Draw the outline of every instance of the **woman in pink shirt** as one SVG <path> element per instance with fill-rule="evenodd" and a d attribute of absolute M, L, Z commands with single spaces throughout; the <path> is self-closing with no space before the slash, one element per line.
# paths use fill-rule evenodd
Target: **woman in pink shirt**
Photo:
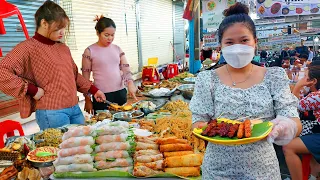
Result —
<path fill-rule="evenodd" d="M 82 62 L 82 74 L 86 79 L 90 79 L 91 72 L 93 73 L 94 85 L 104 92 L 108 101 L 116 103 L 123 106 L 127 101 L 127 93 L 126 86 L 131 96 L 133 96 L 136 100 L 135 94 L 137 90 L 135 86 L 132 78 L 132 74 L 127 60 L 125 54 L 120 47 L 112 43 L 115 37 L 116 25 L 112 19 L 101 16 L 101 17 L 96 19 L 97 21 L 95 28 L 98 38 L 98 42 L 91 45 L 84 51 Z M 107 104 L 98 102 L 93 98 L 91 102 L 91 96 L 85 93 L 85 110 L 89 113 L 93 114 L 97 110 L 103 110 L 107 109 Z"/>

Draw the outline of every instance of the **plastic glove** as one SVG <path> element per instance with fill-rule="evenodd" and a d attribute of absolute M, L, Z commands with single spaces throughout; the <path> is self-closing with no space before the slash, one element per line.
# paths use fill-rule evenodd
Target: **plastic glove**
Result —
<path fill-rule="evenodd" d="M 269 143 L 273 143 L 280 146 L 285 145 L 291 142 L 292 139 L 296 137 L 297 130 L 298 130 L 296 122 L 289 118 L 282 116 L 278 115 L 275 119 L 271 121 L 274 125 L 272 130 L 271 132 L 268 136 L 267 140 Z"/>

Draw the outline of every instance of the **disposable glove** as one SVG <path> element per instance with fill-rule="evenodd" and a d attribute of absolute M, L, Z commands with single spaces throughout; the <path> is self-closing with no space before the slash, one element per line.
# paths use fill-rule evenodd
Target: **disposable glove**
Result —
<path fill-rule="evenodd" d="M 280 146 L 285 145 L 291 142 L 291 140 L 295 138 L 296 136 L 297 130 L 298 130 L 296 122 L 289 118 L 282 116 L 278 115 L 275 119 L 271 121 L 273 124 L 273 128 L 271 132 L 268 136 L 267 140 L 269 143 L 273 143 Z"/>

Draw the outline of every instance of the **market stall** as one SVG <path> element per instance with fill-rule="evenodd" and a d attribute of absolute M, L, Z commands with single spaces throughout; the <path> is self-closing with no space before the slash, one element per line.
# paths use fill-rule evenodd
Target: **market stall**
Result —
<path fill-rule="evenodd" d="M 109 101 L 109 110 L 99 111 L 93 116 L 86 114 L 86 125 L 70 125 L 55 129 L 48 129 L 29 136 L 7 138 L 5 147 L 0 150 L 2 160 L 9 160 L 2 164 L 3 170 L 0 177 L 6 179 L 14 177 L 21 179 L 46 179 L 50 177 L 54 179 L 65 178 L 69 179 L 86 178 L 92 179 L 101 178 L 109 179 L 113 177 L 119 179 L 146 177 L 151 178 L 155 177 L 168 179 L 191 178 L 195 179 L 200 178 L 200 170 L 206 143 L 192 135 L 191 127 L 191 113 L 185 101 L 190 101 L 182 97 L 182 92 L 189 90 L 192 98 L 193 86 L 188 89 L 178 87 L 182 85 L 193 84 L 195 80 L 192 74 L 182 73 L 174 78 L 153 84 L 143 83 L 140 88 L 142 92 L 138 102 L 129 101 L 123 107 Z M 177 163 L 181 160 L 182 164 Z"/>
<path fill-rule="evenodd" d="M 7 139 L 5 148 L 0 149 L 0 160 L 8 160 L 0 177 L 24 179 L 49 179 L 120 179 L 136 178 L 177 179 L 201 179 L 201 167 L 206 146 L 205 140 L 214 143 L 232 145 L 251 143 L 258 141 L 266 137 L 272 128 L 272 123 L 263 123 L 258 119 L 241 122 L 241 118 L 235 121 L 221 118 L 209 122 L 208 126 L 201 129 L 192 130 L 192 115 L 188 103 L 192 97 L 194 87 L 195 77 L 188 73 L 182 73 L 174 78 L 157 83 L 149 83 L 143 82 L 139 88 L 142 92 L 138 102 L 129 101 L 123 107 L 109 101 L 109 109 L 97 112 L 94 116 L 86 114 L 86 125 L 69 125 L 59 128 L 45 130 L 30 136 L 14 137 Z M 236 134 L 241 131 L 243 135 Z"/>

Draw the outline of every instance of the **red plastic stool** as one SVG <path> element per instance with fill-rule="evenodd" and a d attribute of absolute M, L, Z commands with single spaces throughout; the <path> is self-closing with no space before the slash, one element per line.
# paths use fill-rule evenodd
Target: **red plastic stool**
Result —
<path fill-rule="evenodd" d="M 168 64 L 167 67 L 167 73 L 166 77 L 168 78 L 172 78 L 176 76 L 176 74 L 177 76 L 179 72 L 178 65 L 179 64 Z"/>
<path fill-rule="evenodd" d="M 18 130 L 20 136 L 24 136 L 24 132 L 20 123 L 16 121 L 10 120 L 6 120 L 2 122 L 0 122 L 0 148 L 3 148 L 5 146 L 3 138 L 5 134 L 6 135 L 8 136 L 6 137 L 10 137 L 14 136 L 14 130 Z"/>
<path fill-rule="evenodd" d="M 310 154 L 305 154 L 307 155 L 303 155 L 302 158 L 302 168 L 303 180 L 308 180 L 309 178 L 309 176 L 311 172 L 310 164 L 312 157 L 312 155 Z"/>
<path fill-rule="evenodd" d="M 156 83 L 160 82 L 160 75 L 157 69 L 153 66 L 144 66 L 142 72 L 142 81 L 145 82 L 149 82 Z"/>
<path fill-rule="evenodd" d="M 15 15 L 17 15 L 19 19 L 21 25 L 26 38 L 29 39 L 29 36 L 28 31 L 25 24 L 24 20 L 18 8 L 14 5 L 5 1 L 6 0 L 0 0 L 0 34 L 6 34 L 6 32 L 4 24 L 2 19 L 5 18 Z"/>

